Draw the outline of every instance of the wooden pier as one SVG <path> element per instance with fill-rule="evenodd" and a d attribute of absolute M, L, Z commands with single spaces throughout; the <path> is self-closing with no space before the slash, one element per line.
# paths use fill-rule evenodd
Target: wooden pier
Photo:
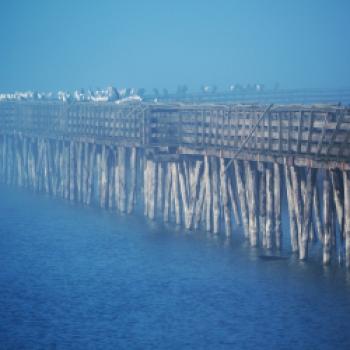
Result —
<path fill-rule="evenodd" d="M 310 246 L 316 242 L 322 247 L 323 264 L 328 264 L 333 260 L 340 261 L 350 268 L 350 107 L 325 105 L 301 106 L 206 104 L 159 104 L 143 103 L 119 105 L 111 104 L 42 102 L 0 102 L 0 177 L 3 182 L 31 188 L 85 204 L 97 203 L 101 206 L 123 213 L 131 213 L 139 207 L 150 220 L 157 219 L 182 225 L 189 230 L 203 229 L 216 234 L 234 235 L 239 225 L 250 245 L 254 247 L 260 246 L 272 251 L 280 251 L 286 241 L 282 236 L 289 235 L 290 250 L 304 260 L 308 258 Z M 282 227 L 283 197 L 287 203 L 289 231 L 283 232 Z"/>

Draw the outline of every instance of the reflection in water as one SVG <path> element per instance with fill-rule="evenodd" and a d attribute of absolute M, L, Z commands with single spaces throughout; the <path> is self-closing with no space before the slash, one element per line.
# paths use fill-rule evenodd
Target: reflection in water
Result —
<path fill-rule="evenodd" d="M 229 239 L 223 235 L 216 236 L 202 232 L 189 232 L 173 226 L 150 222 L 138 217 L 118 216 L 114 213 L 82 206 L 11 188 L 0 187 L 1 196 L 0 207 L 0 348 L 9 349 L 263 349 L 350 349 L 348 326 L 350 319 L 350 276 L 339 266 L 321 267 L 316 257 L 307 263 L 300 262 L 292 255 L 285 259 L 268 258 L 265 250 L 249 248 L 238 234 Z"/>

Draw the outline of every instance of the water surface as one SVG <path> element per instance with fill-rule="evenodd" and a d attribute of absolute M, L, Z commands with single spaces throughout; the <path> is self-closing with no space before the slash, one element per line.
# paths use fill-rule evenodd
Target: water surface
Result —
<path fill-rule="evenodd" d="M 173 227 L 150 222 L 138 216 L 119 216 L 111 212 L 83 206 L 18 189 L 0 186 L 0 349 L 250 349 L 350 349 L 350 288 L 345 272 L 339 268 L 323 269 L 316 261 L 302 264 L 291 258 L 281 260 L 259 259 L 259 252 L 249 249 L 242 241 L 235 239 L 231 242 L 202 233 L 189 233 Z"/>

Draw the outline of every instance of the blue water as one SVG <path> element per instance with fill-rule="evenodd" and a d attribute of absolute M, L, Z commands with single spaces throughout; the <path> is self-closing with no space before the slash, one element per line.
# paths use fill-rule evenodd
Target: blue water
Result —
<path fill-rule="evenodd" d="M 202 233 L 188 233 L 148 221 L 140 217 L 121 216 L 99 209 L 86 207 L 22 190 L 0 186 L 0 349 L 265 349 L 350 349 L 350 280 L 343 270 L 336 268 L 324 270 L 316 261 L 302 264 L 292 259 L 273 261 L 259 259 L 258 254 L 236 238 L 231 242 Z"/>

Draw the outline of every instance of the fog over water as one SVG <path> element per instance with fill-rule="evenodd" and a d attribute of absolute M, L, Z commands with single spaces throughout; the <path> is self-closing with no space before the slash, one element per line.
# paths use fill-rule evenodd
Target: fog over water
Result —
<path fill-rule="evenodd" d="M 272 88 L 277 81 L 283 88 L 334 88 L 350 86 L 350 56 L 348 15 L 350 11 L 350 2 L 346 0 L 295 0 L 291 1 L 269 0 L 219 0 L 214 2 L 195 0 L 164 1 L 160 0 L 145 1 L 141 0 L 127 1 L 104 0 L 98 2 L 90 0 L 32 1 L 13 0 L 1 2 L 0 21 L 0 92 L 7 91 L 32 89 L 41 91 L 101 87 L 112 85 L 122 87 L 167 88 L 174 91 L 179 84 L 186 84 L 195 91 L 203 84 L 215 84 L 221 89 L 227 89 L 230 84 L 265 84 Z"/>
<path fill-rule="evenodd" d="M 350 339 L 348 328 L 350 309 L 350 281 L 343 269 L 324 269 L 316 262 L 301 263 L 290 258 L 285 260 L 260 260 L 259 253 L 247 247 L 235 234 L 231 242 L 200 232 L 188 232 L 148 221 L 138 216 L 119 216 L 112 212 L 84 206 L 18 189 L 1 186 L 0 217 L 0 307 L 1 311 L 0 336 L 2 349 L 268 349 L 349 349 Z"/>
<path fill-rule="evenodd" d="M 190 232 L 173 224 L 166 225 L 146 219 L 141 213 L 129 216 L 91 206 L 89 207 L 0 183 L 0 350 L 72 349 L 76 350 L 141 349 L 195 349 L 346 350 L 350 350 L 350 273 L 333 259 L 330 267 L 321 266 L 321 244 L 310 244 L 310 259 L 302 263 L 290 251 L 287 210 L 284 197 L 282 217 L 284 234 L 282 259 L 263 258 L 264 251 L 250 247 L 236 227 L 230 240 L 224 234 L 214 235 L 202 231 Z M 28 101 L 44 105 L 53 96 L 60 96 L 61 106 L 86 106 L 90 103 L 138 103 L 142 100 L 160 105 L 168 95 L 182 101 L 199 102 L 201 89 L 208 103 L 217 102 L 221 93 L 221 102 L 274 104 L 313 103 L 350 104 L 350 28 L 349 24 L 350 0 L 223 0 L 211 1 L 189 0 L 165 1 L 69 0 L 51 1 L 2 0 L 0 4 L 0 100 L 10 101 L 29 96 Z M 63 142 L 56 147 L 62 179 L 68 180 L 69 146 Z M 8 148 L 14 164 L 20 159 Z M 32 172 L 37 171 L 31 155 Z M 56 124 L 66 126 L 64 118 Z M 310 88 L 310 96 L 302 95 Z M 328 114 L 321 122 L 327 124 Z M 138 209 L 142 206 L 138 195 Z M 106 95 L 106 90 L 117 94 Z"/>

